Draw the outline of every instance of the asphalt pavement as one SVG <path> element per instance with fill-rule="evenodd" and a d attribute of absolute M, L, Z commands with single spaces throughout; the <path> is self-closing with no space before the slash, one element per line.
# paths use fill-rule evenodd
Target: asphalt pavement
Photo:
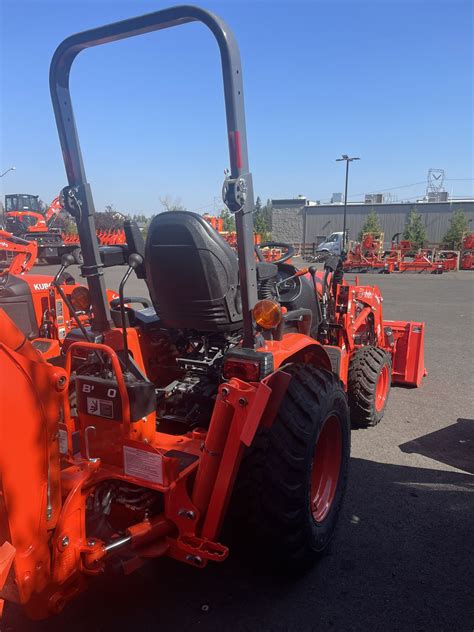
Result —
<path fill-rule="evenodd" d="M 474 628 L 474 388 L 473 366 L 474 348 L 474 273 L 466 271 L 439 275 L 360 275 L 360 283 L 379 285 L 384 296 L 384 318 L 426 321 L 425 360 L 428 373 L 420 389 L 392 388 L 384 420 L 376 428 L 353 431 L 349 483 L 338 531 L 330 550 L 308 574 L 296 579 L 271 575 L 255 561 L 250 567 L 235 553 L 223 564 L 210 564 L 203 571 L 167 560 L 156 560 L 128 577 L 100 578 L 91 583 L 89 591 L 67 606 L 62 615 L 43 623 L 31 623 L 15 607 L 7 606 L 0 630 L 36 631 L 200 630 L 237 631 L 435 631 L 472 632 Z M 124 268 L 106 270 L 107 286 L 116 289 Z M 131 278 L 126 293 L 147 295 L 144 283 Z M 49 274 L 56 268 L 40 266 L 34 272 Z"/>

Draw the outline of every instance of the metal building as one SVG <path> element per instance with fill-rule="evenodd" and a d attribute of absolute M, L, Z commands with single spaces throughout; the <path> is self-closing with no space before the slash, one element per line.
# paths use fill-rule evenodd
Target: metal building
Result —
<path fill-rule="evenodd" d="M 350 239 L 356 239 L 364 223 L 367 214 L 373 209 L 378 215 L 381 227 L 385 234 L 385 240 L 388 244 L 396 232 L 403 232 L 407 217 L 413 208 L 422 216 L 430 243 L 440 243 L 448 228 L 451 215 L 454 210 L 461 209 L 465 212 L 474 231 L 474 197 L 465 200 L 455 199 L 444 202 L 415 202 L 368 203 L 360 202 L 347 204 L 347 225 Z M 294 199 L 272 199 L 272 240 L 293 243 L 318 243 L 331 233 L 342 230 L 344 204 L 316 204 L 302 197 Z"/>

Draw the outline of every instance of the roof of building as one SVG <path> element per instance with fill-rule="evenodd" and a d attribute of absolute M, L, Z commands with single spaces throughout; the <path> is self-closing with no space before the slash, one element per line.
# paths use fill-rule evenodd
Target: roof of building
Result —
<path fill-rule="evenodd" d="M 463 203 L 467 202 L 474 203 L 474 197 L 467 198 L 449 198 L 445 201 L 433 201 L 420 199 L 416 201 L 395 200 L 380 202 L 368 202 L 362 201 L 348 202 L 347 206 L 357 207 L 390 206 L 404 204 L 413 206 L 419 204 L 442 205 Z M 316 202 L 303 198 L 293 198 L 289 199 L 271 199 L 272 207 L 282 207 L 297 206 L 316 207 L 320 206 L 329 207 L 327 206 L 340 208 L 344 206 L 344 202 Z"/>

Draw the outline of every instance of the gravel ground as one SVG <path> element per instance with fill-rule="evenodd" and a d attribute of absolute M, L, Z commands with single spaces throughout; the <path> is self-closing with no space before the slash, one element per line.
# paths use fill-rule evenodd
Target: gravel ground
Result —
<path fill-rule="evenodd" d="M 203 572 L 165 559 L 153 562 L 130 576 L 107 581 L 99 578 L 88 592 L 67 607 L 60 617 L 36 625 L 24 619 L 17 609 L 8 605 L 0 631 L 15 630 L 90 630 L 225 630 L 414 631 L 442 631 L 470 632 L 474 629 L 473 572 L 474 478 L 473 324 L 474 273 L 460 272 L 441 275 L 360 275 L 360 282 L 380 285 L 384 298 L 384 317 L 426 321 L 425 358 L 428 374 L 420 389 L 393 388 L 383 422 L 374 429 L 353 431 L 350 481 L 338 531 L 330 551 L 310 573 L 294 581 L 247 568 L 236 554 L 222 565 L 209 565 Z M 116 288 L 123 270 L 113 269 L 106 271 L 108 287 Z M 146 294 L 143 283 L 133 279 L 127 287 L 128 292 Z M 39 267 L 36 272 L 51 273 L 52 267 Z"/>

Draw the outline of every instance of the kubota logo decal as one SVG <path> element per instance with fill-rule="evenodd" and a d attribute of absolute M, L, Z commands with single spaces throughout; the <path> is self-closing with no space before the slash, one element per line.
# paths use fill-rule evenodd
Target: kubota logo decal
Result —
<path fill-rule="evenodd" d="M 49 289 L 50 285 L 50 283 L 34 283 L 33 286 L 34 290 L 38 291 L 42 290 Z"/>

